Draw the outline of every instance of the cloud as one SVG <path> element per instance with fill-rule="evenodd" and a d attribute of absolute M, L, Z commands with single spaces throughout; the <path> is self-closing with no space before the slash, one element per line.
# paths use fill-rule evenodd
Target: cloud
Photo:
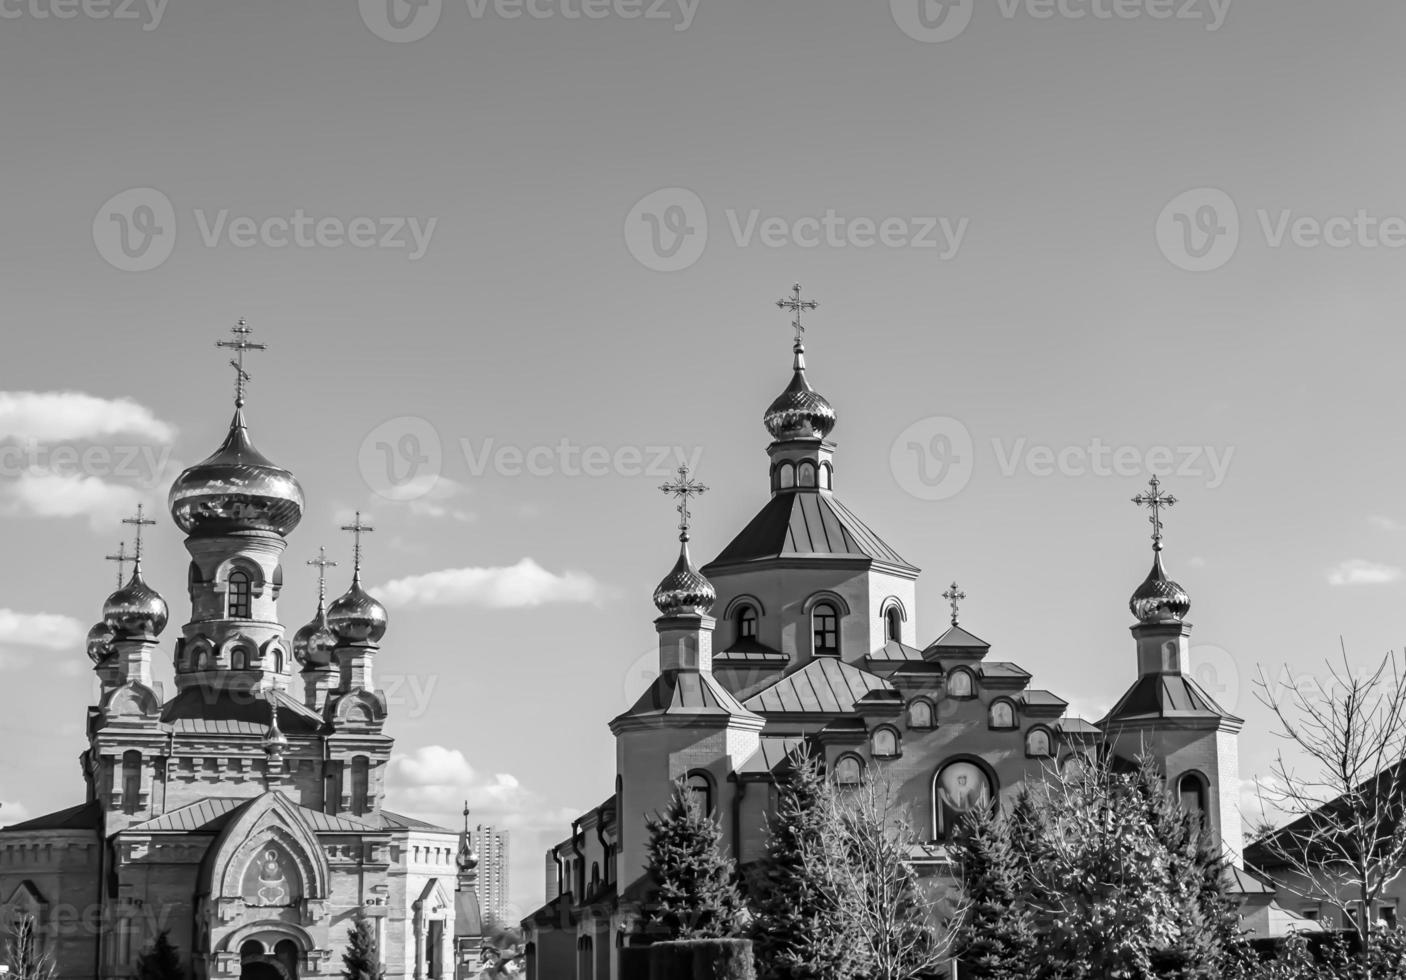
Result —
<path fill-rule="evenodd" d="M 1396 532 L 1406 529 L 1406 525 L 1396 519 L 1382 515 L 1372 515 L 1368 517 L 1369 524 L 1378 529 L 1390 532 Z"/>
<path fill-rule="evenodd" d="M 1379 563 L 1358 559 L 1343 561 L 1329 571 L 1328 582 L 1333 586 L 1384 584 L 1398 581 L 1403 574 L 1400 568 Z"/>
<path fill-rule="evenodd" d="M 86 634 L 85 628 L 76 620 L 66 616 L 46 613 L 28 614 L 0 608 L 0 646 L 23 646 L 54 650 L 74 649 L 82 643 Z"/>
<path fill-rule="evenodd" d="M 26 471 L 12 481 L 0 485 L 0 500 L 6 501 L 6 510 L 47 518 L 53 517 L 64 518 L 87 516 L 95 529 L 107 528 L 135 512 L 138 503 L 144 500 L 144 494 L 135 487 L 109 482 L 97 477 L 77 474 L 60 474 L 43 471 Z"/>
<path fill-rule="evenodd" d="M 549 804 L 544 797 L 526 788 L 511 774 L 478 772 L 459 749 L 430 745 L 392 756 L 387 779 L 388 808 L 457 830 L 463 826 L 462 807 L 466 798 L 472 812 L 470 823 L 508 830 L 512 899 L 516 907 L 509 912 L 510 921 L 531 912 L 543 900 L 542 861 L 546 850 L 569 835 L 571 823 L 583 811 Z"/>
<path fill-rule="evenodd" d="M 14 801 L 0 801 L 0 827 L 21 823 L 32 818 L 32 813 L 22 804 Z"/>
<path fill-rule="evenodd" d="M 497 609 L 533 607 L 554 603 L 598 603 L 608 597 L 609 590 L 586 573 L 568 571 L 558 574 L 547 571 L 530 558 L 524 558 L 514 566 L 505 567 L 452 569 L 393 580 L 375 591 L 389 606 L 414 607 L 476 605 Z"/>
<path fill-rule="evenodd" d="M 128 399 L 105 399 L 76 392 L 0 392 L 0 438 L 42 443 L 97 440 L 121 433 L 148 438 L 162 444 L 171 443 L 176 433 L 175 427 L 156 418 L 150 409 Z"/>

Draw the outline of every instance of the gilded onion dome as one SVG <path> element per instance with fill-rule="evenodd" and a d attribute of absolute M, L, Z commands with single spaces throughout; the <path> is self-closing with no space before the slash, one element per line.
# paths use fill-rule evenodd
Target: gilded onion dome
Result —
<path fill-rule="evenodd" d="M 658 609 L 666 616 L 689 614 L 706 615 L 717 600 L 716 590 L 710 581 L 700 573 L 692 563 L 686 540 L 681 545 L 679 557 L 673 568 L 658 585 L 653 594 L 653 600 Z"/>
<path fill-rule="evenodd" d="M 222 534 L 250 531 L 272 532 L 285 537 L 301 522 L 305 502 L 302 488 L 290 472 L 270 462 L 251 443 L 242 408 L 237 408 L 226 441 L 215 454 L 181 474 L 172 486 L 169 497 L 170 510 L 178 526 L 188 534 Z"/>
<path fill-rule="evenodd" d="M 115 640 L 159 637 L 169 621 L 169 608 L 161 595 L 147 585 L 142 576 L 139 559 L 128 584 L 111 595 L 105 603 L 103 612 L 105 625 L 112 631 Z"/>
<path fill-rule="evenodd" d="M 87 654 L 93 663 L 97 664 L 114 652 L 113 643 L 115 636 L 114 632 L 104 621 L 93 626 L 87 634 L 86 645 Z"/>
<path fill-rule="evenodd" d="M 1191 603 L 1187 592 L 1177 583 L 1168 577 L 1163 567 L 1160 550 L 1155 552 L 1153 566 L 1147 577 L 1130 598 L 1130 610 L 1141 623 L 1181 622 L 1189 612 Z"/>
<path fill-rule="evenodd" d="M 837 420 L 835 411 L 828 401 L 812 388 L 807 378 L 803 345 L 798 339 L 794 348 L 795 357 L 793 378 L 788 386 L 766 411 L 763 422 L 774 439 L 781 440 L 808 438 L 825 438 L 833 429 Z"/>
<path fill-rule="evenodd" d="M 378 643 L 385 635 L 388 624 L 388 615 L 385 607 L 362 588 L 358 574 L 347 592 L 332 603 L 327 613 L 327 623 L 338 640 L 351 643 Z"/>
<path fill-rule="evenodd" d="M 297 631 L 292 642 L 294 659 L 308 671 L 331 667 L 332 656 L 337 644 L 337 638 L 330 627 L 325 606 L 319 603 L 318 613 L 314 619 Z"/>
<path fill-rule="evenodd" d="M 265 753 L 270 756 L 281 756 L 288 750 L 289 741 L 277 724 L 277 710 L 276 706 L 272 708 L 273 716 L 270 726 L 266 732 L 262 746 Z"/>

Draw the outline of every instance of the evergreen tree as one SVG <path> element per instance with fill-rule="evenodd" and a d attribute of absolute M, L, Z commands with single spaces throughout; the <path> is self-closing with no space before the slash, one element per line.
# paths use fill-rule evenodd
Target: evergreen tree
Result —
<path fill-rule="evenodd" d="M 853 976 L 857 947 L 834 900 L 838 891 L 835 864 L 814 858 L 838 838 L 830 822 L 835 809 L 828 804 L 833 788 L 825 778 L 817 759 L 805 755 L 789 768 L 781 780 L 776 816 L 770 821 L 766 856 L 751 875 L 750 890 L 753 914 L 752 933 L 761 980 L 839 980 Z"/>
<path fill-rule="evenodd" d="M 1036 956 L 1037 931 L 1028 893 L 1029 868 L 1016 842 L 1016 819 L 1002 820 L 989 811 L 980 808 L 963 821 L 956 844 L 969 908 L 955 940 L 959 956 L 972 977 L 1004 980 L 1029 976 Z M 1026 803 L 1017 805 L 1029 806 L 1028 796 L 1021 794 Z"/>
<path fill-rule="evenodd" d="M 156 938 L 149 949 L 140 954 L 136 967 L 136 980 L 180 980 L 184 975 L 178 950 L 170 941 L 168 931 L 162 931 Z"/>
<path fill-rule="evenodd" d="M 371 919 L 359 913 L 348 933 L 349 945 L 343 956 L 343 968 L 342 975 L 345 980 L 384 980 L 384 966 L 381 962 L 374 923 Z"/>
<path fill-rule="evenodd" d="M 702 811 L 701 806 L 684 785 L 678 783 L 666 812 L 648 821 L 650 869 L 658 888 L 658 907 L 652 915 L 671 939 L 723 939 L 736 937 L 741 933 L 743 904 L 737 888 L 734 862 L 722 854 L 720 845 L 721 831 L 716 821 Z"/>

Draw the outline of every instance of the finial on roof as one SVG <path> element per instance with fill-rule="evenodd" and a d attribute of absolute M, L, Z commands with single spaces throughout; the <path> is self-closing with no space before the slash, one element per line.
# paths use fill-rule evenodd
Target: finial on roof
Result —
<path fill-rule="evenodd" d="M 795 284 L 791 297 L 777 301 L 777 308 L 793 312 L 794 318 L 791 325 L 795 331 L 793 377 L 789 385 L 764 414 L 764 423 L 774 439 L 783 440 L 802 438 L 825 438 L 834 427 L 836 420 L 835 411 L 825 399 L 809 385 L 806 375 L 803 312 L 818 309 L 818 302 L 801 298 L 801 285 Z"/>
<path fill-rule="evenodd" d="M 942 594 L 943 598 L 949 600 L 951 608 L 951 624 L 954 628 L 958 625 L 959 617 L 959 603 L 967 597 L 966 593 L 960 590 L 957 583 L 954 580 L 949 589 Z"/>
<path fill-rule="evenodd" d="M 675 480 L 660 487 L 661 491 L 668 495 L 678 498 L 677 510 L 680 515 L 680 540 L 686 543 L 689 539 L 692 517 L 688 502 L 693 498 L 708 492 L 709 488 L 693 479 L 687 465 L 681 465 L 677 471 L 678 475 Z"/>
<path fill-rule="evenodd" d="M 1161 491 L 1159 479 L 1154 475 L 1149 482 L 1149 490 L 1133 498 L 1132 503 L 1150 508 L 1152 515 L 1148 518 L 1153 528 L 1152 538 L 1154 555 L 1153 565 L 1147 577 L 1130 598 L 1130 610 L 1141 623 L 1177 623 L 1183 621 L 1190 609 L 1189 595 L 1180 585 L 1168 577 L 1162 563 L 1163 537 L 1162 508 L 1169 508 L 1177 504 L 1177 498 Z"/>
<path fill-rule="evenodd" d="M 354 583 L 359 584 L 361 575 L 363 552 L 363 534 L 375 532 L 375 527 L 363 522 L 361 512 L 357 510 L 353 523 L 344 526 L 340 529 L 354 535 Z"/>
<path fill-rule="evenodd" d="M 117 577 L 117 588 L 120 589 L 125 582 L 125 566 L 128 561 L 131 561 L 133 556 L 128 554 L 126 550 L 126 542 L 122 541 L 116 553 L 105 556 L 107 561 L 114 562 L 118 564 Z"/>
<path fill-rule="evenodd" d="M 253 331 L 244 318 L 240 318 L 231 330 L 236 339 L 216 341 L 217 348 L 234 350 L 237 356 L 230 361 L 230 366 L 234 368 L 236 373 L 236 394 L 235 403 L 237 408 L 242 408 L 245 403 L 245 390 L 248 382 L 252 379 L 243 366 L 246 352 L 267 350 L 267 345 L 250 341 L 249 337 Z"/>

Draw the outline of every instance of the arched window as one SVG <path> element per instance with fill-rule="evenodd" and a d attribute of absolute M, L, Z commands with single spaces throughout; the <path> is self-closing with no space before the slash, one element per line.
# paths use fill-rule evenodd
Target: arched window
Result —
<path fill-rule="evenodd" d="M 1202 820 L 1206 810 L 1206 784 L 1203 778 L 1197 773 L 1186 773 L 1178 780 L 1178 793 L 1181 806 L 1184 811 L 1198 823 Z"/>
<path fill-rule="evenodd" d="M 950 697 L 957 698 L 970 698 L 974 696 L 974 687 L 972 677 L 969 671 L 959 669 L 952 672 L 949 676 L 947 686 L 947 692 Z"/>
<path fill-rule="evenodd" d="M 932 703 L 922 699 L 912 701 L 908 708 L 908 726 L 913 729 L 929 729 L 934 727 Z"/>
<path fill-rule="evenodd" d="M 817 480 L 816 467 L 811 461 L 804 461 L 798 468 L 798 486 L 805 488 L 815 488 Z"/>
<path fill-rule="evenodd" d="M 891 606 L 887 611 L 885 615 L 886 631 L 886 636 L 887 640 L 896 642 L 901 641 L 902 620 L 901 613 L 897 606 Z"/>
<path fill-rule="evenodd" d="M 703 815 L 711 817 L 714 813 L 712 783 L 708 775 L 700 771 L 696 771 L 689 774 L 685 782 L 685 792 L 690 803 L 697 806 Z"/>
<path fill-rule="evenodd" d="M 196 658 L 195 666 L 197 670 L 208 670 L 210 667 L 210 652 L 205 649 L 201 649 Z"/>
<path fill-rule="evenodd" d="M 839 655 L 838 615 L 834 606 L 828 603 L 820 603 L 815 606 L 812 613 L 814 642 L 813 651 L 815 655 Z"/>
<path fill-rule="evenodd" d="M 939 838 L 949 838 L 959 825 L 962 817 L 980 807 L 990 806 L 995 798 L 994 788 L 990 778 L 982 767 L 973 761 L 957 761 L 947 765 L 940 770 L 934 779 L 934 803 L 936 834 Z"/>
<path fill-rule="evenodd" d="M 861 761 L 853 755 L 847 755 L 840 758 L 835 765 L 833 778 L 836 785 L 842 787 L 853 787 L 861 784 L 863 776 L 863 769 Z"/>
<path fill-rule="evenodd" d="M 282 650 L 276 646 L 271 649 L 271 669 L 277 673 L 282 673 L 284 665 Z"/>
<path fill-rule="evenodd" d="M 287 972 L 286 976 L 293 977 L 298 976 L 298 967 L 299 953 L 297 945 L 291 939 L 285 939 L 278 942 L 274 949 L 274 957 Z"/>
<path fill-rule="evenodd" d="M 241 570 L 236 570 L 231 572 L 228 579 L 227 594 L 227 619 L 250 619 L 252 614 L 252 583 L 248 573 Z"/>
<path fill-rule="evenodd" d="M 755 640 L 757 636 L 758 618 L 756 609 L 750 605 L 744 605 L 736 612 L 736 639 L 741 640 Z"/>
<path fill-rule="evenodd" d="M 246 653 L 242 650 L 237 650 L 232 654 L 231 663 L 232 670 L 244 670 L 247 666 L 247 658 Z"/>
<path fill-rule="evenodd" d="M 778 469 L 778 479 L 777 484 L 780 489 L 789 489 L 794 488 L 796 480 L 795 466 L 789 462 L 783 462 Z"/>
<path fill-rule="evenodd" d="M 830 490 L 833 486 L 833 468 L 829 462 L 822 464 L 820 471 L 820 485 L 821 489 Z"/>
<path fill-rule="evenodd" d="M 1051 739 L 1048 731 L 1042 728 L 1034 728 L 1026 735 L 1026 756 L 1033 758 L 1042 758 L 1049 757 L 1052 753 Z"/>
<path fill-rule="evenodd" d="M 994 730 L 1011 729 L 1016 727 L 1016 715 L 1014 707 L 1009 701 L 1002 699 L 992 703 L 989 710 L 989 727 Z"/>
<path fill-rule="evenodd" d="M 899 756 L 899 740 L 895 731 L 887 727 L 882 727 L 875 730 L 871 740 L 871 751 L 873 756 L 877 758 L 893 758 Z"/>
<path fill-rule="evenodd" d="M 599 889 L 601 884 L 601 872 L 599 862 L 593 862 L 591 874 L 591 890 L 593 893 Z"/>
<path fill-rule="evenodd" d="M 125 813 L 132 814 L 141 810 L 140 798 L 142 775 L 142 754 L 135 750 L 130 750 L 122 754 L 122 806 Z"/>

